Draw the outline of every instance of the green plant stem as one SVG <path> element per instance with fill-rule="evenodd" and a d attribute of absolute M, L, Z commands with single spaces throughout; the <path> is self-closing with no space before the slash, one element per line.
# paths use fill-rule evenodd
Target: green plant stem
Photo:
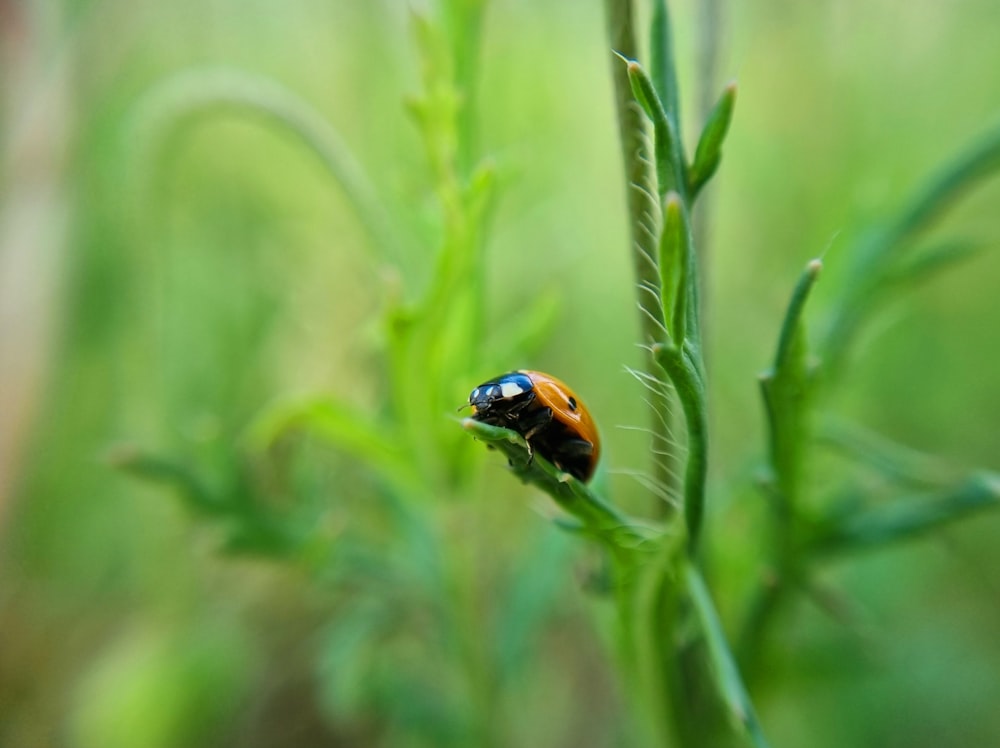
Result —
<path fill-rule="evenodd" d="M 778 575 L 774 569 L 769 569 L 759 583 L 748 605 L 737 641 L 737 658 L 747 682 L 752 685 L 758 681 L 761 675 L 767 639 L 773 620 L 785 599 L 785 594 L 788 588 L 788 581 Z"/>
<path fill-rule="evenodd" d="M 489 0 L 444 0 L 443 5 L 456 86 L 463 99 L 456 114 L 458 138 L 456 158 L 458 172 L 464 177 L 468 176 L 475 164 L 478 138 L 476 112 L 478 101 L 478 74 L 483 26 L 483 18 Z"/>
<path fill-rule="evenodd" d="M 704 386 L 692 352 L 687 346 L 683 349 L 668 345 L 657 344 L 652 348 L 657 361 L 673 382 L 684 413 L 688 437 L 688 454 L 683 491 L 684 501 L 684 514 L 687 532 L 689 553 L 696 554 L 704 513 L 708 458 L 707 412 Z"/>
<path fill-rule="evenodd" d="M 768 453 L 768 474 L 765 488 L 771 501 L 770 546 L 772 568 L 767 571 L 752 602 L 740 636 L 739 653 L 749 679 L 755 679 L 771 623 L 792 580 L 800 578 L 802 561 L 797 542 L 797 517 L 804 452 L 809 440 L 807 418 L 812 382 L 807 368 L 804 326 L 802 317 L 806 302 L 822 268 L 819 259 L 807 264 L 793 290 L 782 324 L 772 365 L 760 378 L 760 389 L 767 419 Z"/>
<path fill-rule="evenodd" d="M 650 65 L 654 87 L 672 124 L 678 142 L 682 142 L 681 131 L 679 94 L 674 51 L 672 25 L 667 0 L 654 0 L 651 22 L 650 57 Z"/>
<path fill-rule="evenodd" d="M 530 460 L 526 443 L 519 433 L 504 428 L 488 425 L 467 417 L 462 422 L 463 428 L 507 456 L 513 470 L 524 480 L 537 486 L 555 500 L 566 512 L 580 521 L 583 528 L 612 551 L 617 558 L 625 560 L 625 554 L 641 545 L 649 538 L 636 523 L 593 491 L 590 487 L 561 471 L 536 453 Z"/>
<path fill-rule="evenodd" d="M 768 746 L 751 700 L 744 685 L 710 595 L 701 574 L 693 561 L 689 560 L 682 567 L 684 584 L 692 602 L 695 615 L 707 645 L 711 672 L 720 695 L 728 710 L 731 719 L 749 745 L 759 748 Z"/>
<path fill-rule="evenodd" d="M 680 619 L 677 568 L 684 546 L 684 535 L 679 533 L 663 540 L 659 551 L 646 568 L 641 569 L 635 593 L 635 650 L 633 659 L 645 701 L 645 708 L 650 718 L 656 745 L 668 745 L 683 734 L 684 698 L 682 691 L 683 685 L 677 675 L 679 664 L 677 651 L 678 641 L 676 626 Z"/>
<path fill-rule="evenodd" d="M 783 321 L 772 367 L 761 376 L 760 383 L 767 419 L 769 443 L 769 463 L 778 512 L 784 515 L 794 515 L 798 502 L 804 447 L 809 437 L 806 424 L 811 382 L 807 369 L 805 336 L 802 315 L 807 300 L 822 267 L 820 260 L 813 260 L 806 267 L 794 289 Z"/>
<path fill-rule="evenodd" d="M 635 104 L 627 69 L 613 53 L 611 66 L 627 203 L 630 244 L 640 318 L 641 340 L 648 345 L 661 339 L 665 323 L 662 317 L 658 266 L 656 262 L 659 206 L 656 184 L 651 164 L 648 140 L 642 113 Z M 679 489 L 676 469 L 677 458 L 671 451 L 670 431 L 672 400 L 667 387 L 654 387 L 652 391 L 650 427 L 653 453 L 660 453 L 653 461 L 653 480 L 669 494 L 676 495 Z M 634 59 L 638 53 L 634 24 L 633 0 L 605 0 L 607 37 L 612 51 L 628 59 Z M 658 380 L 658 366 L 652 354 L 647 354 L 644 362 L 646 373 Z M 657 500 L 657 514 L 664 519 L 668 519 L 673 510 L 670 502 Z"/>

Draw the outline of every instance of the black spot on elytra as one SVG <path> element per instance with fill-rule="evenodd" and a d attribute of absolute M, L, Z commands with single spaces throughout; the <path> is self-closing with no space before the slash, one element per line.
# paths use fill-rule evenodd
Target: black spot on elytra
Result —
<path fill-rule="evenodd" d="M 568 401 L 569 409 L 575 411 L 577 408 L 577 403 L 574 397 L 570 397 Z"/>

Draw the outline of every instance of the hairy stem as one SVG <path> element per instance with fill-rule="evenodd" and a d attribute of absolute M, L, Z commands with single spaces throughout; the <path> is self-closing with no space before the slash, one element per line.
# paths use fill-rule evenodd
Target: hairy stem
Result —
<path fill-rule="evenodd" d="M 634 100 L 626 66 L 613 53 L 610 57 L 622 157 L 624 166 L 631 252 L 638 295 L 639 318 L 642 342 L 647 345 L 661 339 L 664 324 L 661 309 L 658 268 L 656 263 L 657 241 L 660 208 L 643 115 Z M 653 389 L 651 403 L 652 449 L 661 453 L 653 462 L 654 480 L 671 495 L 678 494 L 676 456 L 661 454 L 670 449 L 671 396 L 664 385 Z M 633 60 L 637 53 L 632 0 L 605 0 L 608 39 L 612 51 Z M 659 370 L 652 354 L 647 354 L 644 363 L 645 372 L 655 378 Z M 665 518 L 672 512 L 672 505 L 662 500 L 657 506 L 659 515 Z"/>

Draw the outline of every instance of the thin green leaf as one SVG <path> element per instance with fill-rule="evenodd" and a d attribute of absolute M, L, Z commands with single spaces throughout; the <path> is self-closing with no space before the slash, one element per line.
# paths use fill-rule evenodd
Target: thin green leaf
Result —
<path fill-rule="evenodd" d="M 995 127 L 944 166 L 921 187 L 899 213 L 889 232 L 896 242 L 916 232 L 927 228 L 947 210 L 964 192 L 972 187 L 979 181 L 990 176 L 1000 169 L 1000 127 Z"/>
<path fill-rule="evenodd" d="M 701 370 L 700 347 L 699 288 L 695 252 L 693 247 L 689 213 L 681 195 L 673 191 L 666 196 L 663 206 L 663 224 L 659 238 L 658 260 L 660 275 L 660 291 L 666 328 L 676 348 L 693 352 L 697 368 Z"/>
<path fill-rule="evenodd" d="M 682 142 L 680 122 L 679 88 L 676 70 L 671 18 L 666 0 L 654 0 L 651 24 L 650 57 L 652 78 L 656 92 L 663 103 L 668 118 L 671 122 L 679 142 Z"/>
<path fill-rule="evenodd" d="M 699 571 L 691 561 L 683 565 L 685 585 L 692 602 L 694 610 L 707 645 L 711 668 L 718 692 L 722 697 L 734 724 L 750 745 L 760 748 L 766 748 L 768 743 L 764 735 L 751 700 L 746 690 L 709 592 Z"/>
<path fill-rule="evenodd" d="M 962 240 L 949 240 L 920 251 L 916 256 L 891 268 L 886 274 L 886 281 L 899 286 L 906 286 L 921 282 L 949 268 L 974 256 L 983 249 L 982 245 Z"/>
<path fill-rule="evenodd" d="M 684 502 L 683 507 L 690 552 L 696 551 L 704 513 L 708 457 L 707 410 L 703 383 L 687 347 L 680 349 L 673 346 L 657 344 L 653 346 L 654 357 L 673 383 L 684 413 L 688 439 L 688 452 L 683 490 Z"/>
<path fill-rule="evenodd" d="M 911 245 L 913 237 L 931 227 L 965 192 L 984 179 L 1000 171 L 1000 126 L 988 132 L 973 145 L 946 164 L 940 171 L 925 182 L 887 224 L 862 236 L 851 253 L 851 264 L 823 344 L 824 356 L 828 369 L 835 373 L 841 366 L 847 350 L 866 316 L 870 314 L 878 295 L 885 287 L 884 280 L 894 272 L 892 264 L 899 252 Z"/>
<path fill-rule="evenodd" d="M 700 137 L 689 173 L 689 193 L 693 200 L 714 174 L 721 160 L 722 147 L 732 119 L 737 89 L 735 83 L 730 83 L 724 90 L 715 106 L 709 115 Z"/>
<path fill-rule="evenodd" d="M 929 487 L 941 487 L 955 478 L 955 470 L 949 467 L 938 457 L 923 453 L 893 441 L 884 436 L 842 419 L 828 416 L 820 424 L 817 436 L 823 442 L 828 444 L 893 481 L 911 485 Z"/>
<path fill-rule="evenodd" d="M 327 396 L 276 402 L 261 412 L 247 430 L 246 438 L 247 446 L 254 451 L 263 451 L 283 434 L 291 430 L 300 429 L 321 438 L 336 448 L 354 456 L 366 463 L 398 487 L 405 488 L 419 485 L 420 481 L 412 474 L 412 466 L 403 456 L 395 440 L 385 429 L 374 424 L 368 416 Z"/>
<path fill-rule="evenodd" d="M 677 133 L 658 94 L 647 72 L 637 61 L 621 57 L 627 66 L 628 77 L 635 97 L 654 126 L 654 150 L 659 194 L 662 198 L 672 191 L 679 193 L 683 199 L 687 192 L 686 165 L 681 144 Z"/>
<path fill-rule="evenodd" d="M 983 472 L 975 474 L 951 489 L 936 493 L 904 497 L 889 503 L 837 518 L 834 522 L 820 528 L 810 544 L 811 550 L 816 554 L 829 555 L 879 547 L 921 536 L 980 511 L 1000 508 L 1000 474 Z"/>
<path fill-rule="evenodd" d="M 822 268 L 821 260 L 815 259 L 808 263 L 794 290 L 784 318 L 774 359 L 773 370 L 779 376 L 783 371 L 802 367 L 801 351 L 796 351 L 793 355 L 793 349 L 799 345 L 803 334 L 802 329 L 802 312 L 809 294 Z"/>
<path fill-rule="evenodd" d="M 286 556 L 299 550 L 303 540 L 283 517 L 267 512 L 248 499 L 253 489 L 241 482 L 237 483 L 225 498 L 212 493 L 191 470 L 179 462 L 133 449 L 119 449 L 108 458 L 112 465 L 138 478 L 172 488 L 189 507 L 200 514 L 222 520 L 226 535 L 223 548 L 227 553 L 273 556 Z"/>
<path fill-rule="evenodd" d="M 770 466 L 777 494 L 785 510 L 796 503 L 802 466 L 802 453 L 806 438 L 806 414 L 809 386 L 804 328 L 802 315 L 805 303 L 822 267 L 820 260 L 813 260 L 807 265 L 792 294 L 782 325 L 772 367 L 760 376 L 760 386 L 767 416 Z"/>
<path fill-rule="evenodd" d="M 683 345 L 688 329 L 688 311 L 690 303 L 690 287 L 689 270 L 691 258 L 690 231 L 684 209 L 679 194 L 672 192 L 667 195 L 663 209 L 663 225 L 661 230 L 659 246 L 660 293 L 663 306 L 663 315 L 674 345 L 679 347 Z"/>
<path fill-rule="evenodd" d="M 107 459 L 112 466 L 124 472 L 147 481 L 167 486 L 175 490 L 181 498 L 193 508 L 208 515 L 219 515 L 227 513 L 231 507 L 211 492 L 194 472 L 179 462 L 160 456 L 147 453 L 132 447 L 121 447 L 114 450 Z"/>

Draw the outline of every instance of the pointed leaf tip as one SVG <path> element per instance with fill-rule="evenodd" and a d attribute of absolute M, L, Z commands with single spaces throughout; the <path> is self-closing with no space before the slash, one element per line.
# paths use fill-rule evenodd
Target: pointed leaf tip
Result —
<path fill-rule="evenodd" d="M 616 50 L 612 49 L 612 53 L 623 62 L 628 66 L 635 64 L 639 64 L 634 60 L 630 58 Z"/>

